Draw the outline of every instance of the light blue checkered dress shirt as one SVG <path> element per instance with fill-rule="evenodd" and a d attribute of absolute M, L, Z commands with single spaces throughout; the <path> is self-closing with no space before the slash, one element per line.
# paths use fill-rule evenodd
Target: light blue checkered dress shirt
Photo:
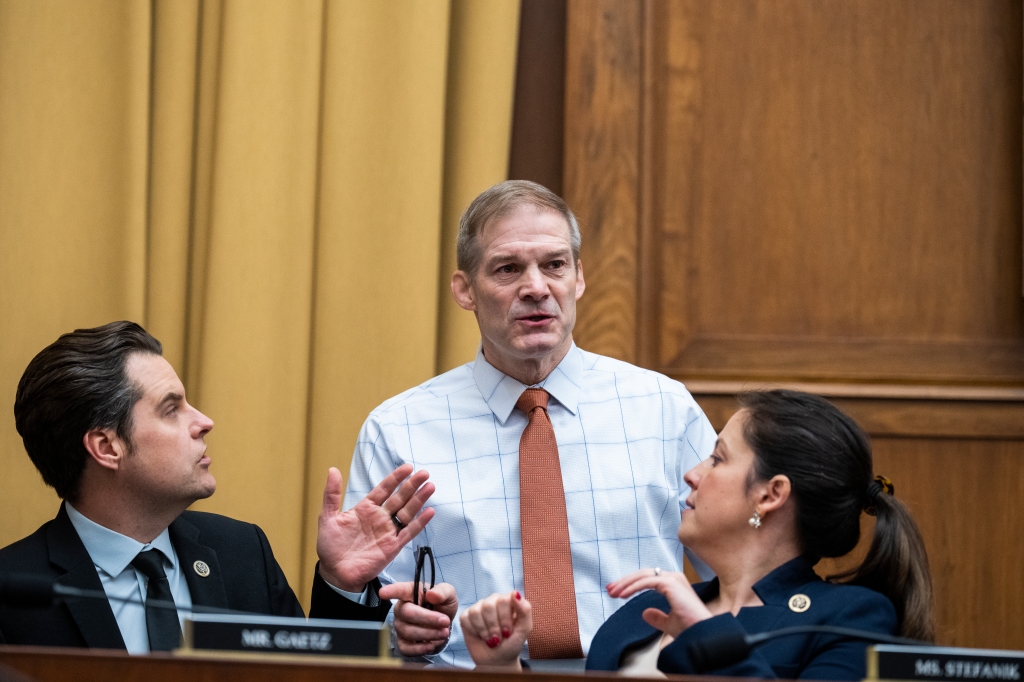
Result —
<path fill-rule="evenodd" d="M 540 385 L 550 393 L 549 414 L 557 440 L 565 493 L 581 641 L 585 652 L 598 628 L 624 601 L 608 597 L 604 585 L 644 566 L 681 570 L 682 549 L 676 534 L 688 489 L 682 475 L 712 452 L 717 434 L 683 384 L 651 371 L 573 347 L 555 370 Z M 437 489 L 428 504 L 437 512 L 425 530 L 381 574 L 384 583 L 413 580 L 415 546 L 431 545 L 436 560 L 438 581 L 454 585 L 462 609 L 493 593 L 524 589 L 520 527 L 518 447 L 528 418 L 514 406 L 526 386 L 492 367 L 479 352 L 475 360 L 388 400 L 370 414 L 359 434 L 346 492 L 345 509 L 352 507 L 385 476 L 406 461 L 428 471 Z M 449 645 L 438 657 L 441 661 L 463 667 L 473 666 L 456 619 Z"/>

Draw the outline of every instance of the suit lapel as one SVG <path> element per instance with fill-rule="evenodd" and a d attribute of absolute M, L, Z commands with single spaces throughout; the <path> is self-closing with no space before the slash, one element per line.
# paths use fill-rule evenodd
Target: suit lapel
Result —
<path fill-rule="evenodd" d="M 750 632 L 762 632 L 776 629 L 785 625 L 782 621 L 790 612 L 788 608 L 770 604 L 766 604 L 759 607 L 742 607 L 735 618 Z"/>
<path fill-rule="evenodd" d="M 103 591 L 103 587 L 92 560 L 72 524 L 62 503 L 56 518 L 47 531 L 47 540 L 50 559 L 53 564 L 67 572 L 56 580 L 60 584 L 82 589 Z M 100 599 L 87 599 L 65 598 L 64 602 L 87 644 L 91 648 L 125 649 L 126 647 L 117 623 L 108 601 Z"/>
<path fill-rule="evenodd" d="M 190 591 L 193 605 L 225 608 L 229 607 L 222 574 L 216 551 L 200 543 L 200 530 L 180 515 L 169 527 L 170 538 L 177 554 Z M 202 577 L 196 567 L 198 562 L 203 562 L 209 571 L 206 577 Z"/>
<path fill-rule="evenodd" d="M 754 608 L 742 608 L 736 618 L 750 631 L 767 631 L 783 626 L 785 618 L 792 613 L 788 606 L 788 601 L 791 596 L 809 583 L 820 583 L 822 579 L 815 573 L 813 568 L 815 561 L 807 556 L 799 556 L 776 568 L 754 585 L 753 589 L 764 605 Z"/>

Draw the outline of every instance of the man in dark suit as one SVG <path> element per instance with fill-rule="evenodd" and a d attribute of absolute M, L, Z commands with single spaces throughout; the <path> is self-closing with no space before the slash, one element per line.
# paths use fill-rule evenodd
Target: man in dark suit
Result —
<path fill-rule="evenodd" d="M 270 615 L 303 616 L 302 609 L 275 559 L 266 536 L 257 526 L 214 514 L 186 511 L 189 504 L 212 495 L 216 487 L 204 441 L 214 422 L 186 402 L 184 388 L 155 339 L 134 322 L 117 322 L 66 334 L 35 356 L 21 378 L 15 403 L 16 425 L 29 455 L 45 481 L 64 501 L 54 519 L 26 538 L 0 550 L 0 574 L 33 573 L 72 587 L 105 591 L 109 601 L 67 598 L 51 608 L 33 609 L 0 605 L 0 643 L 118 648 L 137 653 L 174 648 L 180 637 L 181 615 L 131 602 L 152 599 L 174 600 L 183 615 L 192 606 L 218 607 Z M 312 592 L 311 616 L 384 621 L 391 604 L 376 597 L 377 575 L 430 520 L 433 510 L 419 511 L 434 490 L 425 473 L 408 466 L 397 469 L 351 510 L 340 512 L 342 481 L 338 469 L 330 469 L 318 526 L 318 561 Z"/>

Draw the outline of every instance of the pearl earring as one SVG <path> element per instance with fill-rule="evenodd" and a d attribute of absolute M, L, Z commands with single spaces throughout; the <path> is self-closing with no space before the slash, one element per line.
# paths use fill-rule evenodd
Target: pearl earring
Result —
<path fill-rule="evenodd" d="M 749 525 L 753 528 L 756 529 L 760 528 L 761 524 L 761 517 L 757 509 L 755 509 L 752 516 L 748 521 Z"/>

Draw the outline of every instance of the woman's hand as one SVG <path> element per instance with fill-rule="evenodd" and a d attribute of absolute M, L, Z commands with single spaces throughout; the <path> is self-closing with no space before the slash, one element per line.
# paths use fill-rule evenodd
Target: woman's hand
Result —
<path fill-rule="evenodd" d="M 711 612 L 695 592 L 684 574 L 679 572 L 657 572 L 653 569 L 642 569 L 611 583 L 607 587 L 608 595 L 614 598 L 627 598 L 645 589 L 654 589 L 667 598 L 671 611 L 667 614 L 658 609 L 652 608 L 647 609 L 641 614 L 645 621 L 652 626 L 674 637 L 678 637 L 680 633 L 695 623 L 712 617 Z"/>
<path fill-rule="evenodd" d="M 494 594 L 472 605 L 460 615 L 460 623 L 468 650 L 475 663 L 480 666 L 506 667 L 521 671 L 519 654 L 532 629 L 532 606 L 517 590 L 510 593 Z"/>

